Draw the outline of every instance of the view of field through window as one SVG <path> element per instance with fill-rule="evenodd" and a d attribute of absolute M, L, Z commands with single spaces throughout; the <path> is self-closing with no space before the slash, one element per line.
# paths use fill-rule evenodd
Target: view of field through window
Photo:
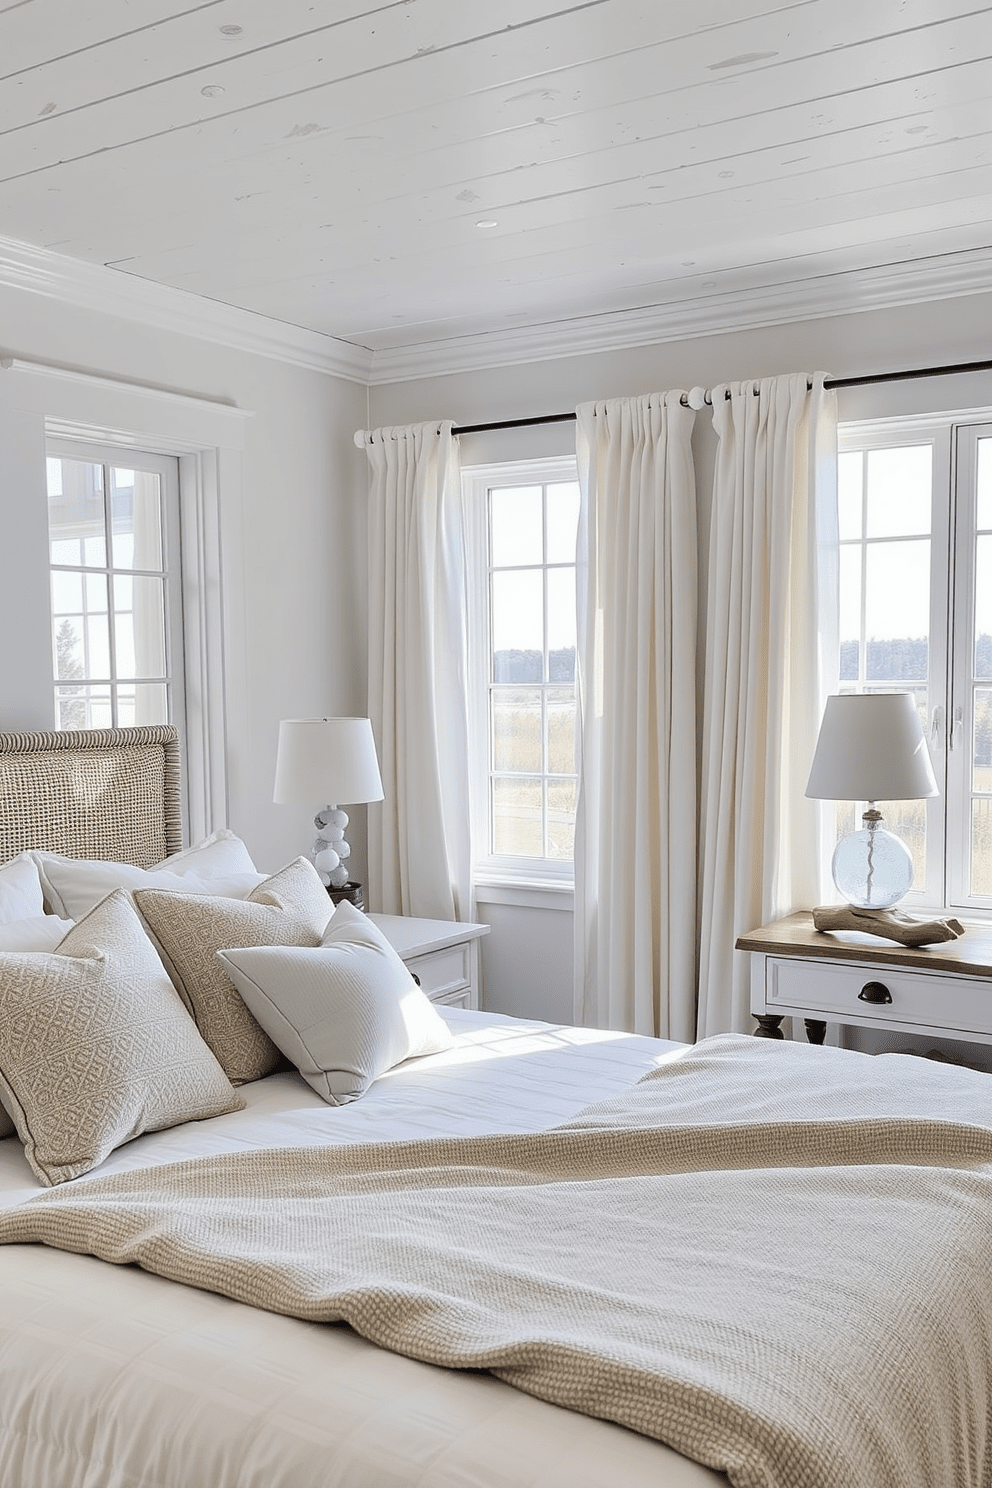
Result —
<path fill-rule="evenodd" d="M 579 493 L 576 482 L 555 482 L 488 489 L 490 659 L 489 704 L 490 756 L 490 852 L 500 856 L 570 862 L 573 856 L 577 781 L 575 747 L 576 702 L 575 687 L 575 556 Z"/>

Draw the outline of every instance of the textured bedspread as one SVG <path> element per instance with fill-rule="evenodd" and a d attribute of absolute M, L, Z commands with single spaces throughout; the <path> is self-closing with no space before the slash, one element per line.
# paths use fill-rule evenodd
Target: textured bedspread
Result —
<path fill-rule="evenodd" d="M 93 1254 L 307 1320 L 344 1321 L 378 1344 L 432 1364 L 487 1370 L 534 1396 L 630 1426 L 727 1475 L 738 1488 L 975 1488 L 990 1481 L 992 1340 L 992 1121 L 987 1077 L 896 1056 L 876 1058 L 726 1036 L 708 1042 L 562 1127 L 532 1134 L 225 1155 L 73 1183 L 0 1215 L 0 1241 L 36 1241 Z"/>

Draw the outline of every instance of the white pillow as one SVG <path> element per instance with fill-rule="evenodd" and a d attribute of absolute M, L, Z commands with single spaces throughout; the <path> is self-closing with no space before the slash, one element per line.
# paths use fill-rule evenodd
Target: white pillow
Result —
<path fill-rule="evenodd" d="M 218 956 L 255 1018 L 321 1097 L 334 1106 L 358 1099 L 378 1076 L 407 1058 L 444 1051 L 454 1042 L 447 1026 L 376 925 L 346 901 L 338 905 L 319 947 L 263 946 L 218 951 Z"/>
<path fill-rule="evenodd" d="M 23 852 L 14 858 L 0 865 L 0 925 L 44 915 L 42 887 L 37 867 L 29 853 Z"/>
<path fill-rule="evenodd" d="M 171 856 L 148 870 L 117 862 L 73 858 L 46 852 L 31 853 L 51 913 L 78 921 L 115 888 L 158 888 L 244 899 L 266 876 L 258 872 L 244 843 L 232 832 L 222 829 L 198 844 Z"/>
<path fill-rule="evenodd" d="M 9 924 L 0 924 L 0 951 L 53 951 L 73 926 L 73 921 L 43 914 L 38 916 L 16 921 Z"/>

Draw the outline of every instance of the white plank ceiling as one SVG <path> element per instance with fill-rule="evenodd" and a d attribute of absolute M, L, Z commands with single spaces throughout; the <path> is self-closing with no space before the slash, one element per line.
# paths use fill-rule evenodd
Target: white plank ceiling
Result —
<path fill-rule="evenodd" d="M 969 252 L 992 245 L 992 7 L 950 0 L 436 0 L 0 0 L 0 235 L 380 351 L 618 311 Z"/>

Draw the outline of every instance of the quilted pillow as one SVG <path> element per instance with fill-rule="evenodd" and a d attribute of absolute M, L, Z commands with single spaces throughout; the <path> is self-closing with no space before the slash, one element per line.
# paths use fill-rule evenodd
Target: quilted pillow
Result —
<path fill-rule="evenodd" d="M 202 842 L 169 857 L 147 870 L 128 864 L 100 860 L 80 859 L 39 851 L 31 853 L 44 893 L 45 900 L 53 914 L 79 920 L 102 899 L 116 888 L 171 888 L 186 892 L 212 893 L 232 897 L 244 897 L 265 877 L 257 871 L 245 844 L 233 833 L 224 829 L 214 833 Z"/>
<path fill-rule="evenodd" d="M 318 949 L 260 946 L 254 948 L 221 950 L 219 956 L 248 1006 L 276 1044 L 324 1100 L 335 1106 L 358 1099 L 376 1078 L 405 1059 L 446 1050 L 454 1042 L 446 1025 L 380 930 L 363 914 L 345 901 L 339 905 Z"/>
<path fill-rule="evenodd" d="M 243 1108 L 242 1103 L 180 1001 L 124 890 L 117 890 L 70 930 L 55 952 L 0 952 L 0 1096 L 15 1124 L 31 1166 L 43 1185 L 52 1186 L 90 1171 L 119 1146 L 142 1133 Z"/>
<path fill-rule="evenodd" d="M 149 888 L 136 890 L 133 897 L 176 987 L 189 1008 L 202 1035 L 234 1085 L 252 1081 L 272 1072 L 282 1062 L 279 1050 L 248 1009 L 215 953 L 222 948 L 266 945 L 318 946 L 334 907 L 313 865 L 302 856 L 260 884 L 243 900 Z"/>

